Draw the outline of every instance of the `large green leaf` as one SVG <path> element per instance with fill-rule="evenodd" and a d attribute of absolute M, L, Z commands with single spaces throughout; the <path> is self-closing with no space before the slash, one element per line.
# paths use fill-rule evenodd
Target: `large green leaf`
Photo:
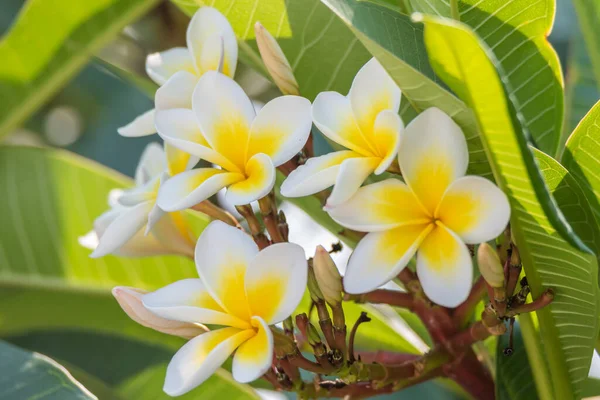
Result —
<path fill-rule="evenodd" d="M 496 388 L 498 400 L 528 400 L 538 398 L 536 387 L 524 342 L 520 330 L 519 324 L 515 324 L 514 329 L 513 343 L 512 344 L 513 354 L 509 356 L 505 355 L 504 351 L 509 345 L 509 335 L 503 335 L 498 338 L 496 354 L 497 365 L 496 374 Z"/>
<path fill-rule="evenodd" d="M 254 0 L 239 2 L 232 0 L 172 0 L 189 15 L 193 14 L 200 4 L 212 6 L 218 9 L 227 17 L 239 39 L 240 47 L 240 58 L 260 70 L 264 69 L 255 41 L 254 24 L 259 21 L 276 37 L 292 67 L 303 96 L 313 99 L 321 91 L 334 90 L 345 94 L 349 88 L 353 78 L 358 70 L 371 56 L 343 23 L 318 0 Z"/>
<path fill-rule="evenodd" d="M 51 359 L 40 354 L 30 353 L 8 343 L 0 342 L 0 399 L 59 399 L 63 400 L 80 399 L 98 399 L 71 376 L 65 368 Z"/>
<path fill-rule="evenodd" d="M 412 22 L 409 17 L 385 6 L 358 0 L 321 0 L 343 20 L 365 46 L 383 65 L 402 90 L 404 94 L 418 112 L 431 107 L 438 107 L 452 117 L 461 127 L 466 136 L 469 149 L 469 173 L 491 177 L 491 171 L 478 134 L 476 123 L 472 113 L 464 103 L 442 86 L 443 84 L 435 75 L 430 65 L 424 48 L 422 27 Z"/>
<path fill-rule="evenodd" d="M 0 137 L 14 128 L 33 112 L 82 67 L 94 53 L 100 49 L 125 26 L 138 18 L 158 2 L 158 0 L 30 0 L 24 6 L 9 32 L 0 42 L 0 133 Z"/>
<path fill-rule="evenodd" d="M 557 398 L 565 399 L 577 397 L 581 383 L 586 377 L 597 332 L 597 262 L 595 257 L 567 223 L 550 195 L 517 121 L 511 117 L 510 106 L 500 80 L 504 73 L 494 56 L 466 25 L 445 19 L 422 16 L 425 26 L 425 41 L 435 70 L 475 111 L 488 157 L 493 168 L 496 181 L 509 197 L 512 209 L 511 226 L 522 256 L 523 264 L 534 296 L 538 296 L 545 288 L 552 287 L 556 293 L 553 303 L 539 312 L 540 330 Z M 566 239 L 578 247 L 573 247 Z"/>
<path fill-rule="evenodd" d="M 555 11 L 555 0 L 457 0 L 460 21 L 470 26 L 489 47 L 507 73 L 504 78 L 510 83 L 508 94 L 516 99 L 515 107 L 522 117 L 522 127 L 528 130 L 540 149 L 549 154 L 555 154 L 560 139 L 563 117 L 563 80 L 559 61 L 556 53 L 545 38 L 552 28 Z M 411 0 L 414 11 L 450 17 L 450 2 L 446 0 Z"/>
<path fill-rule="evenodd" d="M 600 82 L 600 44 L 598 41 L 598 37 L 600 37 L 600 3 L 596 0 L 573 0 L 573 3 L 577 11 L 578 18 L 592 64 L 596 82 Z"/>

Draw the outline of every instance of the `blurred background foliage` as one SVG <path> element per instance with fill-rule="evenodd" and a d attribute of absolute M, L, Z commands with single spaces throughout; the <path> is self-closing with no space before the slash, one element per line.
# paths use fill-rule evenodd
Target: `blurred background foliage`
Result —
<path fill-rule="evenodd" d="M 32 255 L 1 261 L 10 264 L 30 262 L 48 269 L 37 283 L 35 274 L 23 273 L 13 282 L 5 280 L 0 285 L 0 337 L 24 349 L 45 354 L 60 362 L 81 383 L 102 399 L 164 399 L 161 389 L 166 364 L 182 340 L 154 333 L 128 320 L 108 293 L 108 289 L 117 283 L 150 288 L 194 273 L 190 261 L 171 258 L 127 261 L 128 272 L 114 272 L 119 263 L 115 257 L 107 257 L 103 276 L 99 266 L 85 259 L 88 252 L 71 241 L 72 250 L 54 259 L 37 243 L 61 239 L 68 224 L 71 236 L 80 235 L 92 227 L 88 215 L 98 215 L 106 207 L 106 194 L 111 187 L 127 184 L 127 179 L 106 171 L 102 179 L 86 175 L 87 161 L 62 160 L 58 163 L 47 158 L 61 159 L 60 154 L 43 158 L 35 157 L 35 149 L 20 150 L 18 155 L 2 147 L 0 151 L 0 170 L 3 162 L 13 162 L 12 172 L 18 170 L 20 182 L 19 191 L 35 190 L 43 181 L 62 182 L 63 186 L 39 193 L 35 203 L 14 205 L 7 199 L 0 200 L 0 206 L 10 213 L 17 211 L 39 229 L 34 229 Z M 102 43 L 89 62 L 82 60 L 81 69 L 75 76 L 66 78 L 39 104 L 31 104 L 32 113 L 22 124 L 14 123 L 0 140 L 5 145 L 57 147 L 71 151 L 131 177 L 146 143 L 159 140 L 157 136 L 132 139 L 120 137 L 115 130 L 153 106 L 154 84 L 145 78 L 144 63 L 146 54 L 176 46 L 185 46 L 185 29 L 189 18 L 172 2 L 153 0 L 128 0 L 121 3 L 130 5 L 143 16 Z M 578 21 L 572 0 L 557 0 L 556 18 L 550 41 L 558 52 L 565 77 L 565 118 L 562 143 L 600 96 L 597 81 L 583 36 L 586 26 Z M 410 313 L 400 312 L 402 319 L 388 309 L 368 310 L 379 319 L 361 333 L 385 344 L 398 343 L 398 350 L 416 352 L 429 341 L 425 333 L 406 341 L 396 335 L 407 323 L 417 334 L 424 330 Z M 234 384 L 228 372 L 222 370 L 207 383 L 184 398 L 226 398 L 230 400 L 259 398 L 247 385 Z M 13 358 L 0 360 L 0 399 L 27 398 L 31 393 L 3 392 L 2 385 L 8 381 L 12 362 L 24 362 L 34 358 L 37 372 L 54 367 L 46 360 L 14 347 L 6 347 Z M 236 78 L 252 98 L 265 102 L 279 92 L 263 76 L 241 63 Z M 393 398 L 461 398 L 465 395 L 446 382 L 431 382 L 394 394 Z M 24 0 L 3 0 L 0 9 L 0 38 L 8 31 L 24 4 Z M 55 210 L 56 197 L 48 194 L 54 190 L 65 193 L 64 213 L 73 211 L 82 217 L 75 225 L 62 220 L 60 215 L 49 217 L 44 209 Z M 74 200 L 73 192 L 86 183 L 99 192 L 94 202 Z M 501 375 L 506 390 L 516 390 L 532 378 L 527 375 Z M 68 393 L 59 392 L 55 398 L 91 398 L 75 385 L 70 389 L 68 376 L 60 384 Z M 18 232 L 12 232 L 2 222 L 0 239 L 3 243 L 18 246 Z M 297 219 L 298 229 L 315 229 L 303 214 L 290 209 Z M 55 291 L 49 279 L 54 274 L 63 278 L 57 285 L 70 289 L 64 292 Z M 318 154 L 329 151 L 328 144 L 322 139 L 316 141 Z M 19 94 L 36 86 L 16 87 L 14 93 Z M 51 66 L 50 72 L 60 74 L 60 63 Z M 80 28 L 93 34 L 95 25 Z M 169 265 L 168 276 L 163 276 L 165 263 Z M 487 347 L 496 349 L 495 341 L 490 340 Z M 89 263 L 94 269 L 86 270 L 80 267 Z M 333 236 L 319 236 L 332 242 Z M 56 387 L 56 382 L 48 381 L 49 387 Z M 519 335 L 516 347 L 523 346 Z M 103 18 L 116 18 L 114 13 Z M 0 113 L 10 112 L 10 106 Z M 358 307 L 348 311 L 358 313 Z M 52 18 L 51 13 L 41 17 Z"/>

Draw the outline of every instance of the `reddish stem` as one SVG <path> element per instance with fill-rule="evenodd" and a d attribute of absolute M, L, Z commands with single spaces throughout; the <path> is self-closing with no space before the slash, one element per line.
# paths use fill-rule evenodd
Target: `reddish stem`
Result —
<path fill-rule="evenodd" d="M 468 321 L 471 317 L 477 304 L 482 300 L 487 292 L 487 286 L 485 280 L 481 276 L 473 286 L 469 295 L 467 299 L 456 308 L 453 314 L 453 321 L 460 327 L 466 325 Z"/>

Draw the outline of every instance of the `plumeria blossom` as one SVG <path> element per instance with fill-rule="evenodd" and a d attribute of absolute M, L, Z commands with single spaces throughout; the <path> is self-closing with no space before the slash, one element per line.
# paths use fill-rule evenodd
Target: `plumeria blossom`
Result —
<path fill-rule="evenodd" d="M 416 270 L 425 293 L 432 301 L 443 306 L 455 307 L 467 298 L 472 282 L 472 259 L 466 244 L 475 244 L 492 240 L 502 233 L 509 221 L 510 209 L 506 195 L 489 180 L 475 176 L 465 176 L 468 164 L 468 150 L 463 133 L 451 118 L 438 109 L 430 108 L 419 115 L 408 125 L 404 133 L 398 156 L 404 183 L 397 179 L 390 179 L 360 188 L 354 198 L 328 211 L 331 217 L 345 227 L 369 233 L 361 240 L 350 259 L 344 279 L 345 292 L 362 293 L 370 291 L 394 278 L 416 253 Z"/>
<path fill-rule="evenodd" d="M 318 95 L 312 107 L 312 119 L 324 136 L 348 149 L 331 153 L 311 159 L 291 173 L 281 186 L 281 193 L 287 197 L 300 197 L 316 193 L 334 185 L 333 191 L 327 201 L 327 207 L 338 205 L 350 198 L 371 173 L 382 174 L 392 163 L 397 153 L 404 124 L 398 115 L 402 92 L 374 57 L 361 68 L 354 79 L 348 95 L 344 96 L 336 92 L 323 92 Z"/>
<path fill-rule="evenodd" d="M 199 385 L 214 373 L 234 351 L 232 371 L 233 377 L 240 382 L 249 382 L 259 378 L 269 369 L 273 359 L 273 334 L 268 326 L 280 322 L 292 314 L 302 298 L 307 282 L 307 264 L 304 252 L 300 246 L 289 243 L 275 244 L 260 251 L 250 236 L 220 221 L 214 221 L 204 231 L 198 241 L 195 256 L 199 279 L 187 279 L 178 281 L 156 291 L 142 296 L 142 302 L 145 308 L 160 318 L 189 323 L 217 325 L 221 327 L 193 338 L 176 353 L 168 367 L 164 387 L 166 393 L 173 396 L 181 395 Z"/>
<path fill-rule="evenodd" d="M 238 53 L 236 37 L 231 26 L 225 17 L 217 9 L 210 7 L 201 7 L 193 16 L 188 27 L 186 36 L 187 42 L 187 48 L 179 47 L 170 49 L 166 51 L 149 55 L 146 61 L 146 71 L 150 78 L 160 86 L 155 95 L 155 109 L 146 112 L 127 125 L 118 130 L 122 136 L 131 137 L 147 136 L 156 133 L 155 120 L 155 111 L 176 108 L 186 108 L 191 109 L 191 98 L 193 89 L 200 76 L 208 71 L 219 70 L 233 78 L 236 69 Z M 166 145 L 167 156 L 184 164 L 189 154 Z"/>
<path fill-rule="evenodd" d="M 221 168 L 200 168 L 182 173 L 168 180 L 159 190 L 158 203 L 165 211 L 181 210 L 192 206 L 210 197 L 222 188 L 227 187 L 226 200 L 233 205 L 248 204 L 265 196 L 273 188 L 275 180 L 275 168 L 289 160 L 302 149 L 311 131 L 310 103 L 307 99 L 297 96 L 284 96 L 276 98 L 265 105 L 257 114 L 251 101 L 238 84 L 227 76 L 210 70 L 199 79 L 192 96 L 192 109 L 181 108 L 157 111 L 156 116 L 156 125 L 159 135 L 169 144 L 216 165 Z"/>
<path fill-rule="evenodd" d="M 135 187 L 121 192 L 109 202 L 112 208 L 100 216 L 94 222 L 94 231 L 99 241 L 90 257 L 99 257 L 109 254 L 128 256 L 145 256 L 161 254 L 174 254 L 193 255 L 194 244 L 191 238 L 188 226 L 180 212 L 167 214 L 155 204 L 160 184 L 169 178 L 169 169 L 176 173 L 185 170 L 196 163 L 197 159 L 193 158 L 189 160 L 189 164 L 168 167 L 164 150 L 157 143 L 150 143 L 144 151 L 135 174 Z"/>

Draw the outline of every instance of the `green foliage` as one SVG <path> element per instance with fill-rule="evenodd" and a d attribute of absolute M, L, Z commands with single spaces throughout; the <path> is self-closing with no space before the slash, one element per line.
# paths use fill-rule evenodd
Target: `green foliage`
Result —
<path fill-rule="evenodd" d="M 592 64 L 596 82 L 600 82 L 600 45 L 597 38 L 600 36 L 600 26 L 598 22 L 600 18 L 600 3 L 595 0 L 573 0 L 573 4 L 575 5 L 581 28 Z"/>
<path fill-rule="evenodd" d="M 26 3 L 8 34 L 0 42 L 0 83 L 0 138 L 21 123 L 85 65 L 91 56 L 105 45 L 128 24 L 135 20 L 157 3 L 157 0 L 88 0 L 84 1 L 72 0 L 31 0 Z"/>
<path fill-rule="evenodd" d="M 30 353 L 4 342 L 0 342 L 0 398 L 25 399 L 61 399 L 65 400 L 80 399 L 97 399 L 69 374 L 62 366 L 51 359 L 40 354 Z"/>
<path fill-rule="evenodd" d="M 538 398 L 534 380 L 528 358 L 527 353 L 523 339 L 521 335 L 521 330 L 517 322 L 514 327 L 514 333 L 512 347 L 513 353 L 509 356 L 505 355 L 504 351 L 509 345 L 509 335 L 500 336 L 497 343 L 496 353 L 497 365 L 496 380 L 497 384 L 496 388 L 497 392 L 496 398 L 499 400 L 526 400 Z"/>
<path fill-rule="evenodd" d="M 566 223 L 551 197 L 517 123 L 513 121 L 500 79 L 504 72 L 488 49 L 467 26 L 452 21 L 431 17 L 423 17 L 426 26 L 425 39 L 432 64 L 454 91 L 474 109 L 497 182 L 509 197 L 512 209 L 511 226 L 534 297 L 540 294 L 544 288 L 552 287 L 557 291 L 552 305 L 538 312 L 543 342 L 553 380 L 555 394 L 560 398 L 578 397 L 580 383 L 586 378 L 597 329 L 597 260 Z M 566 240 L 578 246 L 574 248 Z"/>

